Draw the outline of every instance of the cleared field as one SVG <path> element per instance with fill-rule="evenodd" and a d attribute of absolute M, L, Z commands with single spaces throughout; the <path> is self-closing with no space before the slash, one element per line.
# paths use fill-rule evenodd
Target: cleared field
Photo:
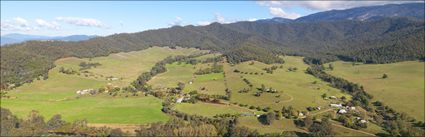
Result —
<path fill-rule="evenodd" d="M 240 117 L 238 126 L 244 126 L 252 129 L 256 129 L 258 132 L 262 134 L 267 133 L 280 133 L 284 131 L 288 131 L 305 132 L 307 131 L 305 131 L 296 127 L 293 120 L 287 119 L 276 120 L 270 125 L 264 125 L 258 121 L 257 117 L 253 116 L 249 116 L 251 117 Z"/>
<path fill-rule="evenodd" d="M 150 96 L 131 96 L 127 97 L 119 95 L 115 97 L 106 94 L 88 95 L 77 97 L 76 91 L 84 89 L 95 89 L 106 86 L 109 83 L 121 86 L 126 86 L 137 77 L 140 73 L 149 71 L 152 66 L 158 61 L 170 55 L 187 55 L 196 52 L 204 52 L 193 49 L 184 49 L 182 48 L 174 49 L 153 47 L 146 50 L 126 53 L 113 54 L 109 56 L 89 59 L 67 58 L 56 61 L 56 67 L 49 72 L 49 79 L 45 80 L 37 80 L 32 83 L 24 85 L 8 92 L 10 99 L 2 98 L 1 106 L 9 109 L 20 117 L 26 117 L 31 110 L 37 110 L 48 119 L 55 114 L 61 114 L 64 119 L 70 121 L 80 119 L 86 119 L 91 123 L 105 123 L 128 124 L 142 124 L 168 120 L 168 116 L 161 112 L 161 100 Z M 60 73 L 58 68 L 63 67 L 68 69 L 71 68 L 75 70 L 79 70 L 79 63 L 83 61 L 103 64 L 95 68 L 88 69 L 88 76 L 73 74 L 72 75 Z M 111 76 L 122 78 L 122 80 L 113 81 L 109 81 L 104 77 Z"/>
<path fill-rule="evenodd" d="M 366 91 L 374 96 L 374 100 L 378 100 L 383 102 L 398 111 L 407 113 L 410 116 L 412 116 L 419 120 L 424 121 L 424 72 L 424 62 L 412 61 L 403 62 L 388 64 L 358 64 L 353 66 L 352 63 L 346 62 L 339 61 L 331 63 L 334 67 L 334 70 L 328 70 L 327 73 L 340 77 L 359 84 L 363 85 Z M 388 78 L 382 79 L 384 73 L 388 75 Z"/>
<path fill-rule="evenodd" d="M 257 111 L 249 110 L 249 109 L 231 105 L 227 105 L 219 104 L 207 103 L 199 102 L 194 104 L 188 103 L 184 103 L 178 104 L 173 108 L 179 111 L 194 115 L 199 115 L 208 117 L 212 117 L 219 114 L 233 114 L 250 113 L 252 114 L 256 112 Z"/>
<path fill-rule="evenodd" d="M 176 87 L 179 82 L 185 83 L 184 92 L 188 92 L 196 90 L 200 93 L 208 94 L 213 95 L 225 95 L 225 79 L 223 73 L 213 73 L 201 75 L 196 75 L 194 74 L 197 70 L 206 68 L 211 67 L 212 63 L 199 64 L 193 65 L 184 63 L 180 63 L 176 62 L 176 63 L 166 65 L 167 72 L 158 75 L 154 77 L 148 82 L 154 89 L 165 88 L 169 88 Z M 200 57 L 208 56 L 206 57 L 214 57 L 215 54 L 208 54 Z M 219 64 L 224 64 L 223 62 Z M 189 83 L 192 82 L 192 84 Z"/>
<path fill-rule="evenodd" d="M 302 57 L 284 56 L 285 63 L 282 68 L 276 69 L 272 74 L 266 73 L 262 68 L 269 67 L 273 66 L 258 62 L 253 63 L 250 61 L 239 64 L 233 66 L 225 65 L 226 79 L 228 86 L 232 91 L 232 96 L 231 101 L 243 104 L 266 107 L 271 107 L 276 110 L 280 110 L 284 106 L 292 106 L 298 110 L 306 110 L 306 107 L 311 106 L 313 107 L 318 106 L 328 106 L 331 100 L 325 100 L 320 96 L 325 93 L 329 96 L 334 96 L 339 97 L 344 96 L 350 99 L 350 95 L 343 93 L 339 90 L 331 87 L 326 83 L 304 72 L 308 65 L 304 64 Z M 253 95 L 258 91 L 256 88 L 260 88 L 263 83 L 267 88 L 271 87 L 279 92 L 277 93 L 263 93 L 258 97 Z M 248 88 L 248 85 L 241 80 L 245 77 L 253 86 L 252 90 L 247 93 L 239 93 L 238 91 L 244 88 Z M 242 72 L 249 72 L 246 74 L 232 72 L 236 69 Z M 294 68 L 295 66 L 299 70 L 295 71 L 288 71 L 289 68 Z M 274 65 L 280 66 L 280 64 L 276 64 Z M 265 73 L 262 76 L 261 73 Z"/>
<path fill-rule="evenodd" d="M 177 84 L 180 82 L 184 83 L 188 86 L 189 81 L 193 79 L 193 74 L 195 71 L 195 69 L 193 69 L 194 66 L 190 64 L 183 63 L 179 63 L 175 62 L 175 63 L 166 65 L 167 71 L 158 75 L 154 77 L 149 81 L 148 82 L 154 89 L 161 88 L 177 87 Z"/>
<path fill-rule="evenodd" d="M 87 70 L 94 76 L 91 77 L 96 77 L 100 79 L 106 79 L 106 77 L 112 77 L 119 78 L 119 80 L 111 81 L 112 84 L 120 86 L 126 86 L 137 78 L 141 73 L 149 71 L 155 64 L 157 62 L 169 56 L 180 55 L 189 55 L 195 53 L 202 52 L 206 52 L 191 48 L 178 48 L 174 49 L 158 47 L 153 47 L 148 49 L 140 51 L 136 51 L 123 53 L 112 54 L 108 56 L 104 57 L 98 57 L 89 59 L 87 58 L 82 59 L 76 58 L 66 58 L 58 60 L 56 64 L 65 68 L 71 67 L 75 70 L 79 70 L 79 63 L 84 61 L 90 63 L 99 63 L 102 65 Z"/>

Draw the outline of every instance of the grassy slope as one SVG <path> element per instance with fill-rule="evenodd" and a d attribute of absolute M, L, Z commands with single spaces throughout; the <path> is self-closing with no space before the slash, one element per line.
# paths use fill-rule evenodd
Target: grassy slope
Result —
<path fill-rule="evenodd" d="M 276 69 L 273 74 L 269 74 L 262 70 L 264 67 L 268 67 L 272 66 L 257 62 L 250 66 L 248 61 L 234 66 L 225 65 L 225 69 L 229 88 L 232 90 L 232 96 L 231 101 L 250 105 L 266 107 L 269 106 L 279 111 L 283 106 L 287 106 L 291 105 L 298 110 L 306 110 L 305 108 L 309 106 L 328 106 L 329 102 L 321 98 L 321 94 L 325 93 L 329 96 L 333 95 L 338 97 L 343 96 L 350 98 L 350 96 L 341 92 L 337 89 L 331 87 L 326 83 L 310 75 L 304 73 L 304 71 L 308 66 L 303 62 L 301 57 L 296 57 L 288 56 L 284 58 L 286 62 L 283 66 L 283 69 Z M 262 86 L 260 85 L 263 84 L 267 87 L 271 87 L 281 92 L 276 94 L 264 93 L 259 97 L 253 95 L 256 91 L 256 89 L 247 93 L 238 93 L 239 90 L 245 87 L 249 87 L 242 81 L 241 75 L 253 83 L 255 89 Z M 237 69 L 244 72 L 253 72 L 264 73 L 264 75 L 255 75 L 235 73 L 232 70 Z M 297 67 L 299 71 L 293 72 L 288 72 L 288 67 Z M 281 98 L 276 98 L 275 96 L 280 94 Z M 317 85 L 312 83 L 317 80 Z M 278 103 L 275 101 L 281 101 Z"/>
<path fill-rule="evenodd" d="M 55 114 L 61 114 L 65 120 L 87 119 L 90 123 L 120 123 L 125 124 L 129 123 L 136 124 L 140 124 L 161 121 L 165 121 L 169 118 L 160 111 L 161 105 L 161 100 L 151 97 L 113 97 L 106 95 L 86 96 L 76 99 L 75 91 L 83 89 L 103 87 L 109 82 L 105 78 L 93 76 L 86 77 L 75 75 L 66 75 L 58 72 L 58 67 L 73 68 L 78 71 L 78 65 L 82 60 L 87 61 L 90 59 L 67 58 L 56 61 L 57 66 L 49 72 L 49 79 L 36 81 L 30 84 L 26 84 L 16 89 L 9 91 L 9 95 L 17 98 L 13 99 L 2 99 L 1 106 L 10 109 L 20 117 L 25 117 L 32 110 L 37 110 L 48 119 Z M 183 49 L 171 50 L 167 48 L 159 48 L 155 47 L 146 50 L 134 52 L 113 54 L 107 57 L 93 58 L 91 62 L 98 62 L 103 65 L 94 69 L 89 69 L 92 73 L 99 74 L 110 75 L 118 77 L 123 77 L 124 81 L 113 81 L 112 83 L 117 84 L 128 85 L 130 81 L 134 80 L 140 73 L 148 71 L 154 65 L 155 61 L 158 61 L 170 55 L 183 54 L 188 54 L 197 51 L 193 49 Z"/>
<path fill-rule="evenodd" d="M 339 62 L 333 62 L 334 67 L 334 71 L 326 71 L 329 73 L 336 76 L 344 78 L 350 81 L 358 83 L 364 86 L 365 90 L 369 93 L 373 95 L 375 100 L 379 100 L 399 111 L 404 112 L 424 122 L 424 63 L 415 61 L 402 62 L 389 64 L 377 64 L 357 65 L 353 66 L 352 63 L 337 61 Z M 386 80 L 381 78 L 385 72 L 389 76 Z"/>

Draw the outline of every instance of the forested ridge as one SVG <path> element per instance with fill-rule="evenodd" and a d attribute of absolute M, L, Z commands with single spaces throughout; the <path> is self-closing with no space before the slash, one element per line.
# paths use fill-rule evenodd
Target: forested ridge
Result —
<path fill-rule="evenodd" d="M 33 41 L 1 47 L 1 85 L 4 89 L 8 84 L 21 84 L 42 76 L 46 79 L 48 70 L 54 67 L 53 61 L 65 57 L 92 57 L 105 56 L 112 53 L 142 50 L 152 46 L 170 46 L 191 47 L 221 52 L 226 57 L 230 63 L 237 63 L 249 60 L 255 60 L 267 63 L 273 63 L 282 62 L 277 56 L 286 54 L 304 56 L 307 63 L 320 64 L 336 60 L 358 61 L 368 63 L 387 63 L 408 60 L 424 59 L 424 21 L 422 20 L 400 17 L 382 17 L 376 19 L 363 21 L 353 20 L 342 20 L 322 22 L 306 22 L 272 23 L 262 21 L 254 22 L 239 22 L 228 24 L 213 23 L 206 26 L 177 26 L 163 29 L 151 30 L 135 33 L 125 33 L 96 38 L 85 41 L 75 42 L 45 41 Z"/>

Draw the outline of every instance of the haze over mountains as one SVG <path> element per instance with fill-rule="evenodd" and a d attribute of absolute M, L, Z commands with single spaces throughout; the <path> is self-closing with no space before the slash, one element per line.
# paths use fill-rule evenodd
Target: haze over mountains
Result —
<path fill-rule="evenodd" d="M 19 43 L 31 40 L 48 40 L 67 41 L 78 41 L 87 40 L 98 36 L 92 35 L 79 35 L 61 36 L 50 36 L 32 35 L 15 33 L 11 33 L 13 34 L 9 34 L 2 36 L 1 37 L 1 45 L 10 44 Z"/>
<path fill-rule="evenodd" d="M 136 33 L 125 33 L 95 38 L 84 41 L 73 42 L 53 41 L 34 41 L 2 47 L 1 52 L 2 83 L 14 83 L 26 81 L 47 73 L 49 69 L 53 67 L 53 61 L 59 58 L 72 56 L 81 57 L 91 57 L 108 55 L 112 53 L 132 51 L 145 49 L 151 46 L 171 46 L 192 47 L 221 52 L 227 57 L 229 62 L 234 63 L 250 60 L 256 60 L 268 63 L 279 61 L 276 55 L 288 54 L 305 56 L 305 62 L 319 64 L 339 59 L 353 61 L 359 61 L 369 63 L 386 63 L 407 60 L 415 60 L 424 58 L 424 38 L 424 7 L 422 2 L 414 4 L 406 4 L 363 7 L 337 11 L 328 11 L 310 15 L 294 20 L 279 18 L 268 19 L 251 22 L 246 21 L 227 24 L 213 23 L 206 26 L 179 26 Z"/>

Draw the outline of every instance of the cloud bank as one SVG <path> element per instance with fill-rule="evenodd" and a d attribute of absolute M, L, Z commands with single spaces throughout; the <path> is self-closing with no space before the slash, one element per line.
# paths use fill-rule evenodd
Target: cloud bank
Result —
<path fill-rule="evenodd" d="M 107 26 L 102 23 L 102 22 L 96 19 L 90 18 L 73 17 L 57 17 L 56 19 L 57 21 L 66 23 L 79 26 L 83 26 L 94 27 L 103 28 Z"/>

